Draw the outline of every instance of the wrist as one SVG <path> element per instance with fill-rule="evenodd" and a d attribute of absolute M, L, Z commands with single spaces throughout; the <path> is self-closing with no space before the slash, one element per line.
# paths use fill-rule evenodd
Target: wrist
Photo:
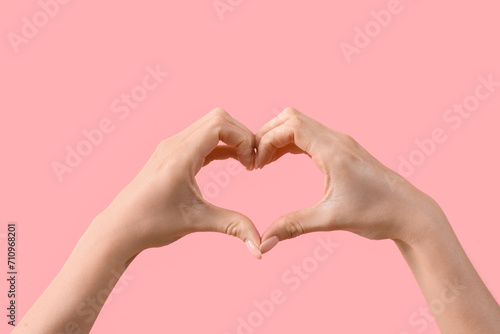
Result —
<path fill-rule="evenodd" d="M 91 223 L 79 242 L 79 244 L 83 244 L 87 249 L 91 249 L 98 252 L 116 264 L 128 266 L 135 256 L 141 252 L 144 248 L 140 247 L 137 238 L 124 226 L 119 224 L 119 221 L 111 218 L 104 212 L 96 217 Z"/>
<path fill-rule="evenodd" d="M 433 252 L 447 244 L 449 245 L 456 237 L 451 226 L 445 217 L 435 217 L 431 219 L 422 218 L 419 222 L 419 227 L 415 229 L 412 233 L 408 233 L 406 238 L 398 238 L 393 240 L 403 253 L 427 254 L 432 255 Z"/>
<path fill-rule="evenodd" d="M 448 238 L 455 235 L 446 216 L 436 201 L 426 194 L 419 191 L 412 199 L 411 203 L 405 211 L 405 218 L 402 222 L 401 226 L 403 227 L 402 231 L 397 238 L 393 238 L 394 241 L 402 242 L 414 249 L 429 247 L 429 243 L 439 242 L 439 240 Z"/>

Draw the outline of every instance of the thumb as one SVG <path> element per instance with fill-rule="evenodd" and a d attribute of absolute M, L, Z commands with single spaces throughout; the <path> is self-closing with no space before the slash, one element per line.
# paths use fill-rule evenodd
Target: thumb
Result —
<path fill-rule="evenodd" d="M 261 259 L 261 252 L 259 248 L 260 244 L 260 235 L 252 221 L 244 215 L 238 212 L 221 208 L 210 204 L 205 219 L 203 219 L 204 223 L 202 229 L 205 231 L 210 231 L 224 233 L 238 238 L 245 242 L 249 250 L 256 258 Z"/>
<path fill-rule="evenodd" d="M 278 242 L 296 237 L 306 233 L 332 230 L 329 228 L 331 219 L 329 214 L 325 208 L 317 204 L 317 205 L 304 209 L 290 213 L 279 218 L 271 224 L 262 237 L 262 241 L 260 247 L 261 253 L 264 254 L 273 248 Z"/>

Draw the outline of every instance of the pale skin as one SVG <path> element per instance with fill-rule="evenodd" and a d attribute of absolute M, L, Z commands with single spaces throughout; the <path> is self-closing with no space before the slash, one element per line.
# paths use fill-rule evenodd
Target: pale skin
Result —
<path fill-rule="evenodd" d="M 287 108 L 277 117 L 266 124 L 254 134 L 220 108 L 216 108 L 183 131 L 161 143 L 138 175 L 122 190 L 111 204 L 93 220 L 58 275 L 23 318 L 12 333 L 73 333 L 78 328 L 80 333 L 88 333 L 94 323 L 103 303 L 119 277 L 138 254 L 148 248 L 165 246 L 191 233 L 207 231 L 226 233 L 244 241 L 253 255 L 259 258 L 280 242 L 309 232 L 342 230 L 349 231 L 370 239 L 390 239 L 394 241 L 411 269 L 432 311 L 442 333 L 500 333 L 500 307 L 488 290 L 467 257 L 443 212 L 435 201 L 379 162 L 349 136 L 332 130 L 291 108 Z M 232 158 L 237 159 L 249 170 L 263 167 L 288 153 L 304 153 L 310 156 L 318 168 L 325 174 L 324 198 L 314 206 L 285 215 L 274 221 L 261 237 L 250 219 L 239 213 L 214 206 L 203 199 L 194 177 L 203 166 L 213 160 Z"/>

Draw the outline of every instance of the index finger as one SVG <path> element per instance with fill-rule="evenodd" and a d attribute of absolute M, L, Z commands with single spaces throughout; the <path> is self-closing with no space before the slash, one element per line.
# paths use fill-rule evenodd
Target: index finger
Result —
<path fill-rule="evenodd" d="M 197 156 L 204 161 L 199 167 L 202 167 L 207 157 L 211 158 L 210 154 L 217 148 L 220 141 L 221 141 L 229 146 L 230 157 L 234 157 L 234 150 L 237 159 L 249 170 L 253 169 L 255 138 L 252 132 L 245 127 L 243 127 L 226 112 L 221 109 L 217 109 L 211 112 L 211 117 L 194 133 L 195 137 L 195 147 Z M 229 152 L 226 149 L 225 153 Z"/>

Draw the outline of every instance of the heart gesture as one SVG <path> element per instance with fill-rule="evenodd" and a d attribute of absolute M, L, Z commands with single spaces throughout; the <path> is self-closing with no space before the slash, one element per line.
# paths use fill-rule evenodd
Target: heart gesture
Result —
<path fill-rule="evenodd" d="M 349 231 L 370 239 L 390 239 L 394 241 L 410 267 L 443 333 L 498 333 L 500 326 L 500 307 L 484 284 L 467 257 L 442 210 L 436 202 L 376 159 L 348 135 L 332 130 L 292 108 L 287 108 L 255 133 L 218 107 L 181 132 L 161 142 L 149 160 L 135 178 L 123 189 L 109 206 L 94 219 L 59 274 L 28 312 L 13 333 L 88 333 L 104 303 L 93 305 L 90 318 L 84 311 L 87 302 L 96 298 L 106 299 L 118 278 L 139 253 L 148 248 L 165 246 L 191 233 L 209 231 L 225 233 L 241 239 L 255 257 L 260 258 L 280 242 L 311 232 L 342 230 Z M 243 214 L 213 205 L 203 198 L 195 179 L 196 174 L 211 161 L 232 158 L 237 160 L 249 170 L 264 167 L 288 153 L 308 155 L 325 176 L 324 195 L 321 201 L 311 207 L 285 214 L 274 221 L 261 236 L 250 219 Z M 437 303 L 447 303 L 445 308 L 432 308 Z M 456 293 L 450 296 L 450 285 Z"/>

